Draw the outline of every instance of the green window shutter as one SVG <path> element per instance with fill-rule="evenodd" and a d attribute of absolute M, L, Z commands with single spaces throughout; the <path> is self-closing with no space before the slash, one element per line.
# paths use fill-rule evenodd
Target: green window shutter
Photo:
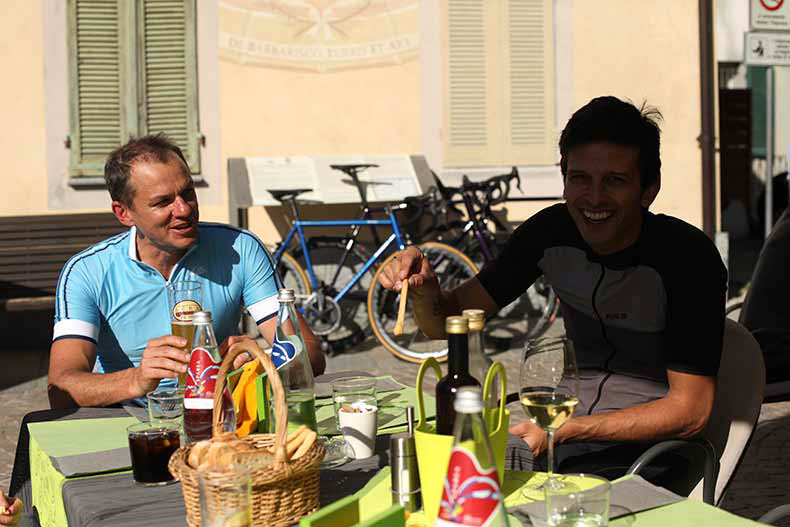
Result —
<path fill-rule="evenodd" d="M 139 43 L 141 84 L 139 93 L 141 104 L 140 123 L 144 133 L 164 133 L 182 149 L 193 174 L 200 174 L 200 137 L 198 113 L 195 0 L 145 0 L 139 3 Z"/>
<path fill-rule="evenodd" d="M 119 145 L 129 132 L 123 109 L 125 100 L 124 81 L 128 73 L 128 64 L 124 63 L 126 45 L 124 41 L 124 9 L 120 0 L 69 0 L 68 7 L 70 106 L 70 176 L 74 177 L 102 175 L 105 158 L 110 151 Z"/>

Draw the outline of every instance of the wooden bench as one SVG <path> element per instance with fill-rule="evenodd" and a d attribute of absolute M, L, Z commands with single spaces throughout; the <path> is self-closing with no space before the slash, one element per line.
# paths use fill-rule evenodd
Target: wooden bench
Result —
<path fill-rule="evenodd" d="M 11 311 L 45 310 L 54 308 L 54 296 L 60 271 L 70 257 L 93 244 L 128 229 L 119 223 L 112 213 L 81 213 L 75 214 L 8 217 L 0 217 L 0 310 Z"/>

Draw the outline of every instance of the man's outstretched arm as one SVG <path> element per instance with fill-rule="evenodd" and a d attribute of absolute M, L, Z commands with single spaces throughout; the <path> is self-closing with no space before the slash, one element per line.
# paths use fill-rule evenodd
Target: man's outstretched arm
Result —
<path fill-rule="evenodd" d="M 472 308 L 483 309 L 488 315 L 497 309 L 497 305 L 476 277 L 471 278 L 452 290 L 446 291 L 441 289 L 437 276 L 432 269 L 428 261 L 417 247 L 412 246 L 398 253 L 396 258 L 392 259 L 379 275 L 379 281 L 382 286 L 397 292 L 401 290 L 403 280 L 409 279 L 409 296 L 416 321 L 420 329 L 430 338 L 445 338 L 445 317 L 460 314 L 462 310 Z"/>
<path fill-rule="evenodd" d="M 669 391 L 666 396 L 651 402 L 615 411 L 588 416 L 574 417 L 555 433 L 555 442 L 590 440 L 623 442 L 660 440 L 670 438 L 690 438 L 701 432 L 706 426 L 712 410 L 715 392 L 715 377 L 688 374 L 668 370 Z M 544 431 L 528 420 L 511 428 L 511 432 L 522 437 L 531 447 L 536 456 L 546 449 L 546 435 Z"/>
<path fill-rule="evenodd" d="M 179 371 L 186 371 L 188 356 L 179 347 L 185 344 L 183 337 L 165 336 L 150 341 L 144 352 L 139 367 L 124 370 L 112 373 L 95 373 L 91 371 L 96 358 L 96 345 L 89 341 L 77 338 L 63 338 L 53 342 L 50 354 L 48 392 L 51 408 L 61 408 L 79 406 L 106 406 L 142 396 L 156 388 L 162 378 L 176 378 Z"/>

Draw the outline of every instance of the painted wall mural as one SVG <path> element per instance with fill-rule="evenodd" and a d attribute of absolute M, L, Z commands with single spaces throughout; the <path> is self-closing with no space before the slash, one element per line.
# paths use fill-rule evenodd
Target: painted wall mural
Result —
<path fill-rule="evenodd" d="M 219 0 L 219 46 L 222 59 L 267 67 L 293 69 L 319 72 L 398 64 L 416 58 L 419 49 L 418 30 L 419 0 Z"/>

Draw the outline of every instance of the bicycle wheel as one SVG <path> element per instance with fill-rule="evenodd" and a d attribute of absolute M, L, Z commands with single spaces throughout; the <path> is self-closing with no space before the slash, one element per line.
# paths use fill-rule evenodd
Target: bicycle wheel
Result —
<path fill-rule="evenodd" d="M 311 286 L 308 277 L 299 263 L 288 252 L 284 252 L 281 257 L 277 265 L 277 270 L 281 279 L 284 288 L 291 289 L 295 292 L 297 303 L 300 303 L 310 295 L 311 291 Z"/>
<path fill-rule="evenodd" d="M 408 361 L 418 363 L 429 357 L 433 357 L 440 361 L 447 360 L 447 346 L 445 340 L 436 340 L 426 337 L 418 327 L 411 311 L 407 309 L 404 325 L 403 334 L 395 337 L 392 333 L 396 321 L 400 295 L 381 286 L 378 280 L 378 276 L 386 265 L 395 257 L 394 253 L 388 257 L 376 272 L 372 286 L 369 291 L 367 304 L 371 327 L 379 341 L 395 356 Z M 428 257 L 430 263 L 439 278 L 442 289 L 451 289 L 477 274 L 477 268 L 467 256 L 450 246 L 435 242 L 428 242 L 419 246 L 424 255 Z"/>
<path fill-rule="evenodd" d="M 307 240 L 309 256 L 318 285 L 318 290 L 313 290 L 301 304 L 303 316 L 316 334 L 321 336 L 331 347 L 332 352 L 336 353 L 344 351 L 366 339 L 370 332 L 366 306 L 367 293 L 374 276 L 375 268 L 369 268 L 356 284 L 336 304 L 333 299 L 343 289 L 362 268 L 368 259 L 367 252 L 359 243 L 355 244 L 345 261 L 341 262 L 348 240 L 343 238 L 315 237 Z M 306 264 L 301 246 L 292 250 L 292 254 L 302 267 L 306 268 Z"/>

